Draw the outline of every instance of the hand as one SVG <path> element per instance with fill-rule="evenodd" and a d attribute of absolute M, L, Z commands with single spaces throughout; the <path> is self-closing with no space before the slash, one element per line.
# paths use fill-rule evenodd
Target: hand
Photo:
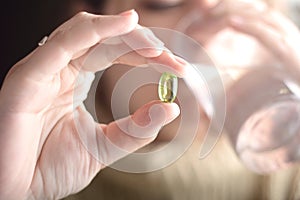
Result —
<path fill-rule="evenodd" d="M 264 63 L 269 65 L 273 64 L 279 66 L 282 71 L 286 71 L 296 82 L 300 81 L 300 73 L 299 67 L 300 61 L 299 57 L 300 43 L 300 33 L 298 27 L 294 23 L 281 13 L 273 9 L 266 6 L 262 6 L 261 9 L 254 9 L 234 15 L 230 17 L 229 23 L 232 28 L 237 31 L 245 34 L 253 38 L 257 41 L 271 54 L 271 59 L 274 61 L 268 61 L 272 63 Z"/>
<path fill-rule="evenodd" d="M 241 116 L 252 111 L 252 116 L 248 120 L 239 133 L 236 149 L 239 151 L 240 156 L 246 165 L 253 170 L 260 173 L 269 173 L 284 168 L 293 164 L 299 162 L 299 156 L 297 156 L 299 131 L 298 127 L 299 103 L 298 99 L 291 100 L 287 99 L 276 102 L 270 94 L 278 92 L 278 73 L 288 87 L 291 82 L 295 83 L 289 89 L 297 95 L 299 95 L 300 65 L 299 53 L 300 49 L 300 33 L 297 27 L 286 17 L 282 14 L 272 9 L 265 6 L 262 10 L 252 10 L 232 16 L 229 21 L 230 26 L 235 30 L 245 34 L 253 38 L 261 44 L 271 55 L 272 61 L 264 64 L 262 68 L 249 73 L 230 89 L 227 96 L 228 104 L 228 110 L 240 110 L 235 113 L 241 120 Z M 259 112 L 253 113 L 253 107 L 258 107 L 259 103 L 266 103 L 271 96 L 274 100 L 273 104 L 265 105 Z M 276 76 L 270 75 L 276 72 Z M 257 97 L 251 99 L 253 95 Z M 243 110 L 239 109 L 243 106 Z M 243 113 L 242 115 L 236 113 Z"/>
<path fill-rule="evenodd" d="M 135 11 L 129 11 L 116 16 L 99 16 L 86 13 L 80 13 L 65 23 L 52 33 L 46 43 L 36 49 L 12 68 L 5 79 L 0 95 L 0 186 L 0 199 L 58 199 L 79 191 L 86 186 L 105 164 L 113 162 L 126 154 L 114 154 L 109 145 L 104 141 L 94 140 L 105 136 L 125 152 L 132 152 L 154 140 L 160 127 L 178 117 L 179 109 L 176 104 L 166 104 L 156 100 L 143 106 L 132 115 L 121 120 L 122 124 L 130 128 L 128 134 L 119 128 L 117 122 L 102 124 L 95 123 L 91 115 L 87 112 L 83 103 L 94 77 L 94 72 L 108 68 L 112 63 L 105 63 L 108 55 L 104 55 L 98 60 L 103 60 L 103 65 L 84 65 L 83 62 L 96 44 L 108 38 L 126 34 L 123 39 L 124 45 L 134 47 L 138 44 L 145 44 L 154 47 L 160 43 L 153 37 L 139 31 L 135 32 L 137 28 L 138 17 Z M 183 63 L 175 56 L 164 51 L 152 48 L 142 51 L 134 51 L 117 59 L 113 63 L 135 64 L 145 64 L 149 62 L 156 62 L 169 66 L 179 74 L 184 72 Z M 92 141 L 91 146 L 95 147 L 100 158 L 96 158 L 91 155 L 83 144 L 79 136 L 80 131 L 84 132 L 88 141 Z M 143 137 L 143 133 L 135 133 L 135 127 L 144 126 L 153 123 L 144 130 L 149 137 Z M 151 121 L 151 117 L 161 119 Z M 106 163 L 100 163 L 101 159 L 105 159 Z M 129 39 L 134 36 L 136 40 Z"/>
<path fill-rule="evenodd" d="M 226 113 L 226 120 L 225 125 L 229 135 L 235 146 L 234 147 L 248 168 L 260 173 L 269 173 L 273 171 L 287 167 L 294 163 L 299 162 L 299 158 L 296 155 L 299 136 L 297 126 L 294 122 L 298 117 L 297 102 L 286 101 L 276 107 L 274 102 L 273 108 L 269 105 L 269 112 L 264 112 L 254 113 L 268 102 L 272 96 L 270 94 L 278 92 L 278 77 L 274 82 L 273 72 L 276 71 L 283 77 L 288 77 L 287 80 L 296 83 L 289 88 L 299 96 L 299 88 L 294 85 L 299 85 L 300 77 L 300 61 L 299 57 L 300 47 L 300 33 L 298 29 L 287 17 L 260 1 L 237 1 L 225 0 L 214 8 L 210 10 L 192 24 L 188 31 L 192 32 L 194 37 L 200 40 L 218 67 L 254 67 L 262 66 L 262 68 L 254 70 L 242 77 L 236 82 L 231 83 L 230 88 L 227 84 L 226 99 L 227 104 Z M 251 115 L 251 119 L 246 126 L 244 123 Z M 244 125 L 242 132 L 240 126 Z"/>
<path fill-rule="evenodd" d="M 233 27 L 232 19 L 240 16 L 247 21 L 249 15 L 249 18 L 254 17 L 257 19 L 265 15 L 265 10 L 269 9 L 266 4 L 258 0 L 251 1 L 241 0 L 236 1 L 234 0 L 222 0 L 217 6 L 212 8 L 212 9 L 200 12 L 197 10 L 199 17 L 193 17 L 195 18 L 187 30 L 188 34 L 189 34 L 203 45 L 206 50 L 215 63 L 217 67 L 248 67 L 260 65 L 271 61 L 270 53 L 255 39 L 251 35 L 243 33 L 245 32 Z"/>

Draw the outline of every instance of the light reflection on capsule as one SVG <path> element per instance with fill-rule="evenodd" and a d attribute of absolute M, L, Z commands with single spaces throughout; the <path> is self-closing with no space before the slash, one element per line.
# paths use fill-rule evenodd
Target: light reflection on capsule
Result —
<path fill-rule="evenodd" d="M 170 73 L 164 72 L 161 76 L 159 82 L 158 88 L 158 92 L 160 100 L 167 103 L 171 103 L 175 100 L 177 93 L 178 84 L 178 80 L 176 75 Z"/>

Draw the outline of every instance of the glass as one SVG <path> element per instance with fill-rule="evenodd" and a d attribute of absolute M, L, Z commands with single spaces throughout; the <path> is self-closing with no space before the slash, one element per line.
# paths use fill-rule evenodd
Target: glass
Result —
<path fill-rule="evenodd" d="M 249 169 L 258 173 L 268 173 L 288 166 L 293 163 L 298 162 L 300 154 L 299 142 L 300 132 L 300 90 L 298 85 L 284 69 L 284 67 L 272 66 L 259 66 L 254 62 L 250 65 L 240 65 L 244 67 L 238 67 L 234 65 L 223 67 L 209 64 L 200 57 L 205 49 L 197 55 L 193 52 L 190 52 L 197 58 L 193 65 L 198 66 L 200 70 L 205 71 L 204 76 L 209 77 L 207 83 L 213 91 L 207 93 L 217 93 L 211 99 L 207 98 L 211 103 L 202 104 L 202 106 L 213 105 L 212 110 L 208 115 L 210 118 L 211 113 L 215 113 L 225 108 L 226 113 L 225 122 L 223 123 L 222 118 L 216 117 L 218 120 L 213 121 L 212 126 L 219 128 L 224 125 L 224 130 L 230 139 L 238 156 Z M 196 11 L 192 11 L 179 22 L 177 30 L 189 35 L 195 39 L 199 39 L 196 29 L 200 27 L 205 28 L 204 24 L 204 16 Z M 223 89 L 214 87 L 215 81 L 219 77 L 209 72 L 213 68 L 217 69 L 222 80 L 225 89 L 225 93 L 219 92 Z M 177 48 L 182 48 L 183 44 L 179 41 L 176 41 Z M 254 59 L 253 54 L 247 57 Z M 249 54 L 254 53 L 249 50 Z M 246 56 L 241 54 L 241 58 Z M 232 58 L 239 58 L 238 56 Z"/>
<path fill-rule="evenodd" d="M 225 122 L 225 128 L 233 144 L 238 155 L 248 168 L 258 173 L 269 173 L 286 167 L 299 161 L 299 152 L 300 110 L 300 101 L 296 92 L 296 85 L 291 85 L 285 74 L 267 67 L 258 69 L 248 73 L 236 82 L 227 92 L 227 116 Z"/>

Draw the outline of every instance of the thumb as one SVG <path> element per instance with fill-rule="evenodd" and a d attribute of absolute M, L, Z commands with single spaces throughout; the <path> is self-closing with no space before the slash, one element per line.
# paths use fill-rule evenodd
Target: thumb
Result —
<path fill-rule="evenodd" d="M 77 123 L 77 129 L 82 143 L 90 154 L 93 156 L 93 160 L 97 160 L 102 166 L 107 166 L 153 141 L 156 137 L 160 129 L 166 124 L 171 122 L 179 115 L 180 111 L 178 105 L 174 103 L 163 103 L 159 101 L 152 101 L 138 109 L 133 115 L 114 121 L 107 125 L 103 124 L 95 124 L 94 128 L 87 130 L 87 127 L 91 127 L 82 122 L 86 121 L 87 122 L 91 120 L 83 119 L 84 113 L 79 113 L 81 123 Z"/>

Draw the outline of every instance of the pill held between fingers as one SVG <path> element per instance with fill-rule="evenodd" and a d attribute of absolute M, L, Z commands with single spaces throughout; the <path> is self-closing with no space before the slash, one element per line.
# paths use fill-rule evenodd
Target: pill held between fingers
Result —
<path fill-rule="evenodd" d="M 178 80 L 176 75 L 166 72 L 164 72 L 161 76 L 159 81 L 158 90 L 159 97 L 162 102 L 171 103 L 175 100 L 177 94 L 178 84 Z"/>

